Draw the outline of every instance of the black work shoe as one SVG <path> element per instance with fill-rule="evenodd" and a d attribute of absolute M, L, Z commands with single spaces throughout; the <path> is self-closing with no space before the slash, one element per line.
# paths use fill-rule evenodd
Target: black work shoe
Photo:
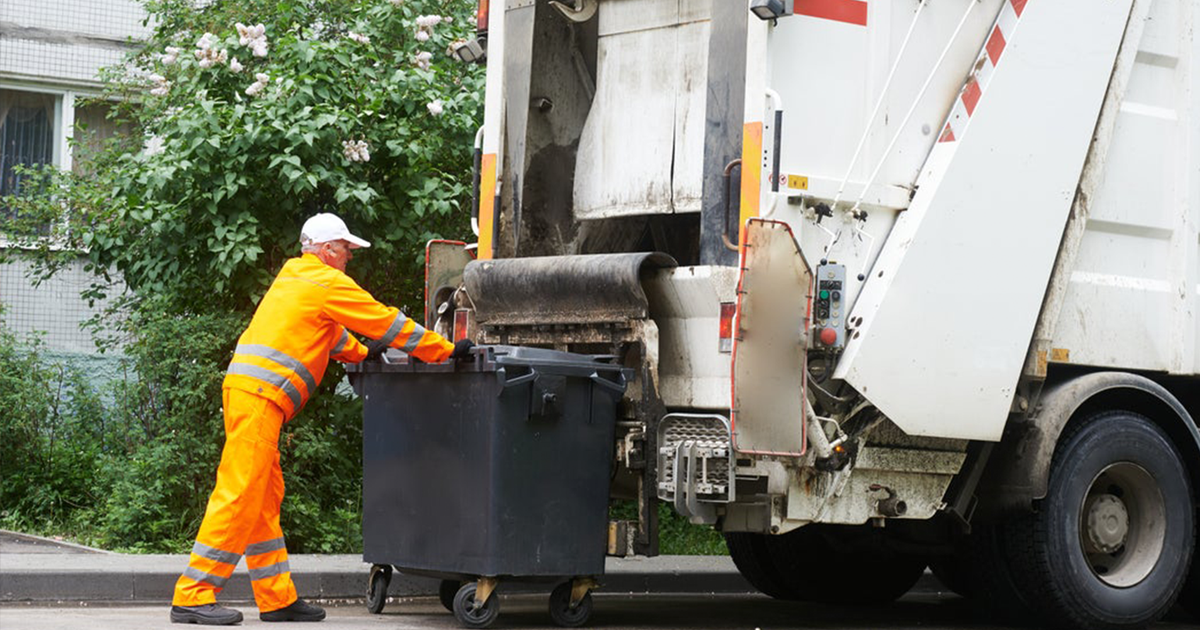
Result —
<path fill-rule="evenodd" d="M 173 623 L 188 623 L 204 625 L 230 625 L 237 624 L 243 621 L 243 614 L 239 611 L 221 606 L 217 604 L 206 604 L 197 606 L 172 606 L 170 618 Z"/>
<path fill-rule="evenodd" d="M 324 609 L 308 603 L 301 599 L 297 599 L 294 603 L 284 608 L 268 612 L 260 613 L 260 619 L 267 622 L 288 621 L 321 621 L 327 616 Z"/>

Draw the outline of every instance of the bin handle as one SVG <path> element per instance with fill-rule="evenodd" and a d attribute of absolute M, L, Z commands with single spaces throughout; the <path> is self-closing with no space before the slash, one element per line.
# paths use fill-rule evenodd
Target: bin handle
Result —
<path fill-rule="evenodd" d="M 615 382 L 601 377 L 598 372 L 593 371 L 590 378 L 593 382 L 615 394 L 618 398 L 624 394 L 627 383 L 623 371 L 618 371 L 617 373 L 619 380 Z"/>
<path fill-rule="evenodd" d="M 540 376 L 536 369 L 530 368 L 529 373 L 521 375 L 511 379 L 507 378 L 506 368 L 498 368 L 497 375 L 501 382 L 504 389 L 531 382 L 536 381 Z"/>

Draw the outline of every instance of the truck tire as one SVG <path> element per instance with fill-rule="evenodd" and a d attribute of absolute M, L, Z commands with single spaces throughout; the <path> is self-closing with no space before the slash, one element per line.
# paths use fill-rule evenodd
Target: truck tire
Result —
<path fill-rule="evenodd" d="M 1194 508 L 1189 480 L 1181 456 L 1162 429 L 1143 416 L 1125 411 L 1108 411 L 1068 427 L 1058 441 L 1051 465 L 1047 494 L 1032 514 L 1020 516 L 1005 525 L 1005 547 L 1013 574 L 1021 576 L 1040 612 L 1058 625 L 1089 630 L 1120 630 L 1145 627 L 1167 613 L 1183 587 L 1194 545 Z"/>
<path fill-rule="evenodd" d="M 792 599 L 830 604 L 884 604 L 892 602 L 907 593 L 918 581 L 927 565 L 923 557 L 898 553 L 887 546 L 883 531 L 860 527 L 819 525 L 806 526 L 783 535 L 770 537 L 766 543 L 776 570 L 785 580 Z"/>
<path fill-rule="evenodd" d="M 1178 601 L 1183 608 L 1187 611 L 1198 621 L 1200 621 L 1200 558 L 1200 554 L 1194 546 L 1193 553 L 1193 563 L 1189 579 L 1185 584 Z"/>
<path fill-rule="evenodd" d="M 1033 603 L 1020 580 L 1015 578 L 1007 550 L 1004 545 L 1006 521 L 974 523 L 972 532 L 958 543 L 953 563 L 957 571 L 955 576 L 960 582 L 954 587 L 956 592 L 977 601 L 996 617 L 1022 626 L 1034 619 Z"/>
<path fill-rule="evenodd" d="M 788 600 L 795 599 L 788 589 L 787 583 L 776 569 L 767 547 L 766 534 L 740 532 L 724 533 L 726 545 L 735 564 L 740 573 L 755 589 L 775 599 Z"/>

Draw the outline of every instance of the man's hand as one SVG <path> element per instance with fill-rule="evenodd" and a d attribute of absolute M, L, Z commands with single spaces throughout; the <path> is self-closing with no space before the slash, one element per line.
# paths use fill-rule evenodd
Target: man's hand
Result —
<path fill-rule="evenodd" d="M 470 350 L 476 345 L 469 339 L 462 339 L 454 343 L 454 349 L 448 358 L 456 360 L 464 359 L 470 357 Z"/>
<path fill-rule="evenodd" d="M 368 351 L 364 360 L 372 360 L 381 356 L 387 350 L 388 345 L 379 340 L 373 340 L 368 343 Z"/>

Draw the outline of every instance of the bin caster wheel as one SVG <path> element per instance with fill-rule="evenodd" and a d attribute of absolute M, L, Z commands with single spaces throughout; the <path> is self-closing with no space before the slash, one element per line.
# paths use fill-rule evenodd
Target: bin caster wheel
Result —
<path fill-rule="evenodd" d="M 454 612 L 454 603 L 457 593 L 462 585 L 462 582 L 457 580 L 441 580 L 439 585 L 438 596 L 440 602 L 447 611 Z"/>
<path fill-rule="evenodd" d="M 387 596 L 387 591 L 390 581 L 393 567 L 385 565 L 374 565 L 371 570 L 369 577 L 367 593 L 367 608 L 369 613 L 373 614 L 377 614 L 381 613 L 385 605 Z"/>
<path fill-rule="evenodd" d="M 584 594 L 580 601 L 572 608 L 570 604 L 572 588 L 572 582 L 568 581 L 561 584 L 554 588 L 549 599 L 549 613 L 555 624 L 562 627 L 579 627 L 587 623 L 592 612 L 593 604 L 590 592 Z"/>
<path fill-rule="evenodd" d="M 462 626 L 469 628 L 488 628 L 496 619 L 499 612 L 499 606 L 498 597 L 493 593 L 484 604 L 480 605 L 474 600 L 477 587 L 476 583 L 472 582 L 463 585 L 456 593 L 453 604 L 453 613 Z"/>

